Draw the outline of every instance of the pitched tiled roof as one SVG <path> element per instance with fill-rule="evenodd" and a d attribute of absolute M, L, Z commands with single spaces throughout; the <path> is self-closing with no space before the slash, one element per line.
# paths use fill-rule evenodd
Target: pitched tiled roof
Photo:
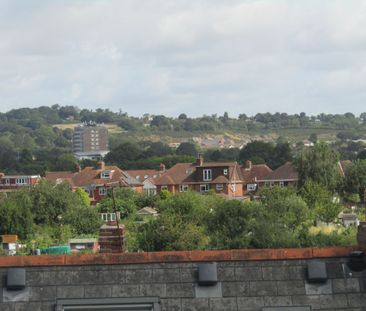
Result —
<path fill-rule="evenodd" d="M 67 182 L 72 187 L 74 187 L 72 180 L 73 176 L 77 173 L 73 172 L 67 171 L 56 171 L 54 172 L 46 172 L 45 178 L 48 182 L 49 181 L 57 183 L 62 182 Z"/>
<path fill-rule="evenodd" d="M 241 171 L 243 176 L 243 179 L 245 184 L 255 182 L 258 180 L 261 180 L 270 173 L 272 172 L 272 169 L 267 166 L 268 165 L 262 164 L 257 164 L 255 165 L 251 165 L 251 167 L 250 168 L 246 168 L 242 167 Z"/>
<path fill-rule="evenodd" d="M 291 162 L 286 162 L 286 163 L 270 173 L 260 180 L 263 181 L 297 181 L 298 179 L 298 173 L 295 168 Z"/>
<path fill-rule="evenodd" d="M 168 170 L 159 178 L 155 181 L 156 186 L 157 185 L 173 185 L 191 182 L 194 182 L 194 173 L 196 169 L 196 165 L 191 163 L 178 163 Z"/>
<path fill-rule="evenodd" d="M 159 178 L 163 173 L 162 171 L 148 169 L 146 170 L 124 170 L 125 174 L 126 173 L 130 176 L 140 181 L 144 181 L 146 179 L 155 180 Z"/>
<path fill-rule="evenodd" d="M 231 182 L 242 183 L 243 178 L 241 172 L 240 167 L 237 162 L 207 162 L 200 166 L 195 163 L 178 163 L 168 170 L 159 178 L 155 182 L 156 185 L 170 185 L 187 184 L 202 183 L 202 181 L 198 182 L 195 178 L 195 174 L 197 167 L 203 168 L 210 167 L 228 167 L 229 171 L 228 173 L 228 177 L 223 176 L 219 176 L 213 180 L 207 183 L 226 183 Z"/>
<path fill-rule="evenodd" d="M 79 172 L 74 173 L 70 172 L 48 172 L 46 175 L 46 179 L 50 181 L 64 180 L 68 182 L 73 187 L 86 187 L 92 185 L 118 185 L 127 187 L 130 186 L 142 186 L 142 183 L 138 181 L 134 178 L 125 173 L 116 166 L 106 166 L 102 169 L 96 169 L 93 167 L 86 167 Z M 101 178 L 101 173 L 104 171 L 111 171 L 111 178 Z"/>
<path fill-rule="evenodd" d="M 237 162 L 205 162 L 200 166 L 203 167 L 233 167 L 237 165 Z"/>

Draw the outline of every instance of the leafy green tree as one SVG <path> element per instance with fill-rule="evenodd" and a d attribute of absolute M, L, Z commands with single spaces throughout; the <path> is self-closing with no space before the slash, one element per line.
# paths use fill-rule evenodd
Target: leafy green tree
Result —
<path fill-rule="evenodd" d="M 346 169 L 345 176 L 345 189 L 348 194 L 354 193 L 358 193 L 361 202 L 365 202 L 366 180 L 366 160 L 356 160 Z"/>
<path fill-rule="evenodd" d="M 311 180 L 325 187 L 331 191 L 335 191 L 340 181 L 340 171 L 338 165 L 338 154 L 334 151 L 325 143 L 321 142 L 316 144 L 312 147 L 303 148 L 295 160 L 295 165 L 299 175 L 299 187 L 303 186 L 307 180 Z"/>
<path fill-rule="evenodd" d="M 251 245 L 253 224 L 253 216 L 255 211 L 261 204 L 258 202 L 242 203 L 241 201 L 235 200 L 228 201 L 220 200 L 207 219 L 207 230 L 210 237 L 210 245 L 212 248 L 227 249 L 247 248 Z"/>
<path fill-rule="evenodd" d="M 316 133 L 312 133 L 311 135 L 310 133 L 309 140 L 310 141 L 315 144 L 317 143 L 318 139 L 318 137 Z"/>
<path fill-rule="evenodd" d="M 137 211 L 137 206 L 138 194 L 132 190 L 128 188 L 116 188 L 114 190 L 114 201 L 112 197 L 112 189 L 110 191 L 107 197 L 100 202 L 99 207 L 100 212 L 114 212 L 114 203 L 115 202 L 116 209 L 121 213 L 121 218 L 126 218 L 135 216 Z"/>
<path fill-rule="evenodd" d="M 72 230 L 74 234 L 79 235 L 96 235 L 99 231 L 101 224 L 102 226 L 102 221 L 99 212 L 95 206 L 75 206 L 75 207 L 67 211 L 63 219 L 64 223 L 70 225 Z"/>
<path fill-rule="evenodd" d="M 21 239 L 25 239 L 27 235 L 32 231 L 34 226 L 32 214 L 29 206 L 21 206 L 17 204 L 16 200 L 5 200 L 2 202 L 0 202 L 0 234 L 17 234 Z"/>
<path fill-rule="evenodd" d="M 81 188 L 77 188 L 75 192 L 75 194 L 79 196 L 80 200 L 81 201 L 83 205 L 88 206 L 90 205 L 90 198 L 88 194 L 85 190 Z"/>
<path fill-rule="evenodd" d="M 177 149 L 176 152 L 179 155 L 193 156 L 197 156 L 198 151 L 195 144 L 188 142 L 182 142 Z"/>
<path fill-rule="evenodd" d="M 324 186 L 313 181 L 309 179 L 305 183 L 301 189 L 300 187 L 299 193 L 303 199 L 304 199 L 308 206 L 311 210 L 314 210 L 317 205 L 322 204 L 329 201 L 332 201 L 332 193 L 327 190 Z"/>
<path fill-rule="evenodd" d="M 71 191 L 68 184 L 64 183 L 56 185 L 42 180 L 38 185 L 32 188 L 17 192 L 18 195 L 23 202 L 21 202 L 22 207 L 23 205 L 30 204 L 34 218 L 35 224 L 44 224 L 51 225 L 59 222 L 58 217 L 63 215 L 72 208 L 83 204 L 79 196 Z"/>
<path fill-rule="evenodd" d="M 299 196 L 295 193 L 294 189 L 288 188 L 276 187 L 272 188 L 263 189 L 262 194 L 264 197 L 263 204 L 267 207 L 268 213 L 272 220 L 276 220 L 277 225 L 282 226 L 294 232 L 298 227 L 307 224 L 309 220 L 309 209 L 305 201 Z"/>
<path fill-rule="evenodd" d="M 140 248 L 146 251 L 196 249 L 202 249 L 207 247 L 208 241 L 208 237 L 205 231 L 204 220 L 207 216 L 214 201 L 214 196 L 203 196 L 196 193 L 187 192 L 171 196 L 164 200 L 158 201 L 156 206 L 160 214 L 159 218 L 142 225 L 139 229 L 137 235 L 138 244 Z"/>

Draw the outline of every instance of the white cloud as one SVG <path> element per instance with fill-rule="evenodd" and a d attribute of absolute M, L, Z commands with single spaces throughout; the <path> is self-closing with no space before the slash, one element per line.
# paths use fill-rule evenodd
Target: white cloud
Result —
<path fill-rule="evenodd" d="M 232 115 L 243 113 L 251 114 L 268 111 L 295 112 L 305 111 L 309 113 L 328 112 L 363 111 L 366 95 L 363 86 L 366 76 L 366 2 L 361 0 L 324 0 L 294 1 L 288 0 L 216 1 L 212 0 L 192 1 L 135 0 L 113 1 L 40 1 L 2 0 L 0 6 L 0 112 L 17 107 L 59 104 L 76 105 L 82 108 L 102 107 L 114 110 L 120 109 L 134 115 L 147 113 L 178 115 L 181 111 L 193 115 L 220 113 L 227 110 Z"/>

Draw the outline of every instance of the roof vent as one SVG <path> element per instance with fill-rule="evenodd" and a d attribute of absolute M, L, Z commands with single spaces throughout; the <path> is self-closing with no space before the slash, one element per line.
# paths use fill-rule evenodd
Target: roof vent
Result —
<path fill-rule="evenodd" d="M 217 276 L 217 264 L 218 263 L 215 262 L 211 263 L 202 263 L 198 265 L 198 284 L 204 286 L 211 286 L 216 285 L 218 281 Z"/>
<path fill-rule="evenodd" d="M 9 268 L 7 273 L 6 286 L 7 290 L 21 290 L 25 288 L 26 278 L 26 273 L 25 269 L 21 268 Z"/>
<path fill-rule="evenodd" d="M 327 280 L 327 276 L 326 265 L 324 262 L 320 261 L 309 261 L 307 265 L 307 279 L 309 283 L 325 283 Z"/>

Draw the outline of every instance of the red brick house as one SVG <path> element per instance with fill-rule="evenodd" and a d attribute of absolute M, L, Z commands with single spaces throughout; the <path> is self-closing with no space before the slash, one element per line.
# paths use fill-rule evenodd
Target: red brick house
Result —
<path fill-rule="evenodd" d="M 265 164 L 257 164 L 253 165 L 251 161 L 246 161 L 244 166 L 241 167 L 242 174 L 244 183 L 243 186 L 243 193 L 247 195 L 253 193 L 255 193 L 259 188 L 260 184 L 260 180 L 261 180 L 266 176 L 272 172 L 272 169 L 270 168 Z"/>
<path fill-rule="evenodd" d="M 271 172 L 267 175 L 260 179 L 258 179 L 258 186 L 260 187 L 267 186 L 271 187 L 276 186 L 284 187 L 285 186 L 290 186 L 290 185 L 294 186 L 297 184 L 298 180 L 298 173 L 295 168 L 293 164 L 290 162 L 286 162 L 286 163 Z"/>
<path fill-rule="evenodd" d="M 41 179 L 40 175 L 5 175 L 4 173 L 0 173 L 0 192 L 10 192 L 24 187 L 36 185 L 40 180 Z"/>
<path fill-rule="evenodd" d="M 116 166 L 105 166 L 104 161 L 99 161 L 97 170 L 93 167 L 87 167 L 77 172 L 50 172 L 46 173 L 46 180 L 57 183 L 64 182 L 68 182 L 72 190 L 79 188 L 83 188 L 89 195 L 92 204 L 98 203 L 103 197 L 107 195 L 109 188 L 120 187 L 127 187 L 132 189 L 139 193 L 143 193 L 143 184 L 120 169 Z"/>
<path fill-rule="evenodd" d="M 124 172 L 130 176 L 143 184 L 143 191 L 148 195 L 155 195 L 157 192 L 157 188 L 155 184 L 156 180 L 158 180 L 165 172 L 165 166 L 166 165 L 162 164 L 160 166 L 160 170 L 153 170 L 149 169 L 143 170 L 125 170 Z"/>
<path fill-rule="evenodd" d="M 218 194 L 231 197 L 243 197 L 243 178 L 240 166 L 237 162 L 204 162 L 203 158 L 199 157 L 195 163 L 178 163 L 168 170 L 155 182 L 158 194 L 162 190 L 166 189 L 173 193 L 189 191 L 187 190 L 203 193 L 213 190 Z"/>

